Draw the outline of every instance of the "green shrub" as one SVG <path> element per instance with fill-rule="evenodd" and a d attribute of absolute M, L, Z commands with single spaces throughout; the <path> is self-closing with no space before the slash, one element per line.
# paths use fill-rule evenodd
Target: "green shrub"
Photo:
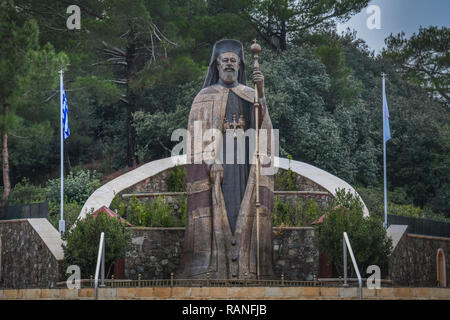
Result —
<path fill-rule="evenodd" d="M 411 205 L 400 205 L 388 202 L 388 214 L 422 219 L 426 219 L 445 222 L 450 222 L 450 218 L 446 218 L 444 215 L 436 213 L 427 208 L 422 209 L 422 208 Z"/>
<path fill-rule="evenodd" d="M 407 217 L 420 218 L 421 216 L 421 209 L 412 205 L 401 205 L 389 202 L 388 205 L 388 213 L 394 215 L 404 216 Z"/>
<path fill-rule="evenodd" d="M 311 226 L 312 222 L 313 222 L 320 218 L 326 212 L 321 209 L 317 202 L 311 199 L 304 201 L 300 199 L 297 204 L 296 208 L 295 217 L 295 226 L 300 227 Z"/>
<path fill-rule="evenodd" d="M 187 206 L 187 197 L 183 197 L 181 200 L 181 206 L 179 212 L 180 218 L 178 224 L 179 227 L 185 227 L 186 225 Z"/>
<path fill-rule="evenodd" d="M 40 186 L 36 186 L 30 183 L 27 178 L 23 178 L 21 182 L 17 183 L 11 191 L 9 198 L 8 205 L 12 205 L 27 204 L 45 202 L 46 200 L 46 190 Z"/>
<path fill-rule="evenodd" d="M 120 197 L 116 196 L 111 203 L 110 208 L 115 211 L 133 225 L 137 226 L 156 227 L 170 227 L 177 226 L 181 227 L 185 226 L 186 221 L 187 203 L 187 196 L 180 196 L 178 203 L 180 205 L 172 207 L 168 204 L 162 196 L 155 198 L 149 201 L 143 201 L 133 195 L 130 200 L 122 200 Z"/>
<path fill-rule="evenodd" d="M 274 180 L 275 186 L 275 190 L 288 191 L 295 191 L 297 190 L 296 181 L 296 175 L 291 169 L 285 170 L 281 169 L 275 176 Z"/>
<path fill-rule="evenodd" d="M 310 199 L 306 201 L 304 201 L 301 199 L 298 200 L 296 206 L 292 205 L 289 201 L 283 201 L 279 196 L 275 196 L 274 201 L 274 219 L 273 224 L 276 226 L 294 226 L 299 227 L 310 226 L 312 222 L 316 221 L 319 217 L 325 213 L 319 206 L 316 202 Z"/>
<path fill-rule="evenodd" d="M 157 198 L 150 202 L 149 218 L 146 225 L 150 227 L 174 227 L 174 218 L 172 214 L 173 210 L 163 199 L 160 195 Z"/>
<path fill-rule="evenodd" d="M 147 224 L 147 220 L 150 219 L 148 209 L 148 207 L 146 203 L 139 200 L 136 196 L 132 196 L 130 200 L 126 209 L 126 215 L 127 219 L 132 225 L 139 226 L 148 226 Z"/>
<path fill-rule="evenodd" d="M 363 212 L 363 205 L 360 199 L 353 194 L 352 192 L 348 192 L 344 189 L 338 188 L 335 193 L 334 198 L 331 204 L 330 203 L 330 208 L 341 207 L 343 207 L 353 212 Z"/>
<path fill-rule="evenodd" d="M 394 190 L 389 192 L 388 196 L 388 200 L 393 203 L 403 205 L 411 204 L 412 203 L 412 199 L 409 197 L 408 196 L 406 192 L 403 188 L 395 188 Z"/>
<path fill-rule="evenodd" d="M 82 209 L 83 205 L 76 202 L 66 203 L 65 201 L 64 206 L 64 218 L 66 226 L 66 230 L 69 230 L 75 222 Z M 49 204 L 48 220 L 57 230 L 59 229 L 60 211 L 60 202 L 50 201 Z"/>
<path fill-rule="evenodd" d="M 273 224 L 276 226 L 291 226 L 291 218 L 292 214 L 294 211 L 294 207 L 288 202 L 281 200 L 279 196 L 275 196 L 274 201 L 274 218 Z"/>
<path fill-rule="evenodd" d="M 95 170 L 92 172 L 88 170 L 81 170 L 76 172 L 70 172 L 64 179 L 64 193 L 65 201 L 69 202 L 73 202 L 84 203 L 88 198 L 101 184 L 99 180 L 100 176 Z M 56 179 L 52 179 L 48 180 L 46 188 L 47 199 L 50 201 L 60 201 L 60 178 Z"/>
<path fill-rule="evenodd" d="M 343 251 L 342 247 L 343 235 L 343 231 L 347 232 L 357 262 L 361 273 L 364 273 L 368 266 L 374 264 L 380 267 L 383 275 L 385 275 L 387 270 L 387 264 L 392 244 L 391 240 L 387 235 L 380 218 L 374 215 L 367 217 L 363 217 L 362 202 L 352 194 L 339 189 L 336 195 L 334 204 L 330 209 L 323 221 L 323 223 L 315 226 L 315 233 L 314 244 L 320 251 L 326 254 L 340 275 L 343 275 Z M 353 268 L 351 262 L 348 262 L 348 269 L 349 275 L 354 274 Z"/>
<path fill-rule="evenodd" d="M 388 192 L 388 214 L 403 216 L 408 217 L 428 219 L 432 220 L 450 222 L 450 218 L 446 218 L 445 215 L 434 212 L 428 208 L 421 208 L 413 205 L 402 188 L 396 188 L 393 192 Z M 357 190 L 367 207 L 370 213 L 378 216 L 384 220 L 384 196 L 382 188 L 371 187 L 365 188 L 359 187 Z"/>
<path fill-rule="evenodd" d="M 186 168 L 183 166 L 176 165 L 170 172 L 167 179 L 168 191 L 171 192 L 182 192 L 186 191 Z"/>
<path fill-rule="evenodd" d="M 119 258 L 123 258 L 127 247 L 131 239 L 131 232 L 119 219 L 111 218 L 106 214 L 101 212 L 95 217 L 89 213 L 84 220 L 77 223 L 76 227 L 62 235 L 66 242 L 63 246 L 64 254 L 64 270 L 70 265 L 76 265 L 80 266 L 82 278 L 86 279 L 95 273 L 96 264 L 98 252 L 98 248 L 101 232 L 105 232 L 105 271 L 109 276 L 112 262 Z"/>
<path fill-rule="evenodd" d="M 167 204 L 161 196 L 160 196 L 155 199 L 153 199 L 149 202 L 140 201 L 137 197 L 133 196 L 130 201 L 126 209 L 126 216 L 128 221 L 132 224 L 136 226 L 157 227 L 173 227 L 174 225 L 173 209 Z"/>
<path fill-rule="evenodd" d="M 122 217 L 124 217 L 124 216 L 126 212 L 126 204 L 123 200 L 122 202 L 118 196 L 115 196 L 112 201 L 109 207 L 112 210 Z"/>
<path fill-rule="evenodd" d="M 361 187 L 357 187 L 356 190 L 361 197 L 368 209 L 370 214 L 374 214 L 380 217 L 384 216 L 384 203 L 383 190 L 378 188 L 371 187 L 365 188 Z"/>

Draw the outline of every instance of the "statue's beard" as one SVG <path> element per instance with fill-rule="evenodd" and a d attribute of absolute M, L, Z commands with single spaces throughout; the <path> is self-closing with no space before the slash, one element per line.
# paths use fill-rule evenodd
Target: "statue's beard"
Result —
<path fill-rule="evenodd" d="M 225 83 L 230 84 L 236 82 L 236 81 L 238 77 L 238 70 L 228 71 L 221 69 L 219 69 L 219 78 Z"/>

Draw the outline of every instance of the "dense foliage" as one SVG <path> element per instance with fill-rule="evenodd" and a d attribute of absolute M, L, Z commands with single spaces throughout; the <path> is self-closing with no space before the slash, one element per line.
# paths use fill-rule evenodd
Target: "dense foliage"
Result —
<path fill-rule="evenodd" d="M 406 78 L 412 81 L 431 93 L 436 95 L 444 100 L 448 105 L 450 102 L 450 80 L 448 75 L 448 71 L 450 67 L 450 29 L 444 26 L 440 28 L 432 26 L 428 28 L 420 28 L 418 34 L 414 33 L 408 40 L 403 32 L 395 36 L 391 35 L 386 41 L 387 45 L 384 55 L 394 59 L 400 67 L 400 70 Z"/>
<path fill-rule="evenodd" d="M 168 191 L 171 192 L 185 192 L 186 190 L 186 167 L 182 166 L 175 166 L 170 172 L 168 177 L 167 180 Z"/>
<path fill-rule="evenodd" d="M 273 224 L 274 226 L 299 227 L 308 227 L 325 213 L 326 211 L 320 208 L 316 201 L 309 199 L 305 201 L 300 198 L 296 203 L 292 203 L 288 201 L 283 201 L 279 196 L 275 196 L 274 201 L 274 217 Z"/>
<path fill-rule="evenodd" d="M 49 109 L 55 106 L 55 102 L 42 103 L 46 97 L 45 91 L 54 90 L 58 83 L 57 71 L 66 67 L 68 63 L 68 56 L 63 53 L 56 53 L 53 45 L 49 43 L 39 43 L 39 27 L 35 20 L 23 17 L 9 2 L 1 1 L 0 6 L 0 65 L 0 131 L 2 142 L 2 155 L 3 187 L 2 206 L 7 205 L 11 187 L 10 172 L 10 163 L 18 164 L 24 172 L 31 173 L 38 172 L 37 168 L 44 163 L 46 157 L 53 160 L 51 152 L 51 138 L 53 134 L 50 122 L 56 120 Z M 17 143 L 20 147 L 9 157 L 8 148 Z M 24 159 L 20 157 L 21 152 L 32 154 Z M 33 138 L 35 143 L 30 143 Z"/>
<path fill-rule="evenodd" d="M 411 209 L 441 217 L 450 216 L 450 146 L 449 109 L 444 97 L 448 92 L 448 49 L 448 30 L 444 28 L 421 29 L 412 39 L 391 36 L 386 52 L 376 56 L 351 33 L 336 35 L 332 16 L 344 21 L 367 5 L 367 1 L 234 1 L 143 1 L 130 2 L 125 0 L 103 1 L 75 1 L 81 8 L 81 29 L 69 31 L 65 28 L 66 3 L 61 1 L 2 0 L 1 34 L 16 34 L 1 43 L 0 89 L 11 104 L 3 119 L 3 133 L 7 133 L 10 168 L 8 175 L 13 187 L 25 178 L 35 185 L 45 185 L 47 180 L 57 177 L 59 170 L 59 120 L 58 68 L 65 68 L 65 85 L 68 98 L 71 136 L 65 143 L 65 172 L 78 165 L 107 175 L 119 169 L 170 155 L 170 150 L 178 142 L 169 140 L 173 129 L 186 127 L 190 106 L 201 87 L 214 42 L 223 38 L 234 38 L 243 42 L 246 52 L 246 65 L 251 66 L 250 43 L 255 37 L 264 47 L 259 61 L 264 75 L 267 100 L 274 128 L 280 129 L 280 155 L 309 163 L 332 173 L 352 184 L 376 194 L 382 185 L 382 154 L 381 73 L 387 73 L 386 87 L 389 106 L 392 138 L 387 144 L 388 195 L 393 211 Z M 426 77 L 419 69 L 429 62 L 437 66 L 439 72 Z M 419 54 L 423 59 L 411 64 L 413 54 Z M 84 193 L 74 197 L 79 204 L 85 197 Z M 251 84 L 251 71 L 248 67 L 248 84 Z M 403 200 L 393 195 L 404 194 Z M 59 194 L 52 191 L 56 201 Z M 271 24 L 257 23 L 271 20 Z"/>
<path fill-rule="evenodd" d="M 176 203 L 169 204 L 161 195 L 148 201 L 143 201 L 134 196 L 127 200 L 123 200 L 116 196 L 111 203 L 110 208 L 115 211 L 134 226 L 157 227 L 184 227 L 186 222 L 187 204 L 187 198 L 183 196 L 178 197 Z"/>
<path fill-rule="evenodd" d="M 323 253 L 325 253 L 334 267 L 341 276 L 343 275 L 343 256 L 342 252 L 343 240 L 343 232 L 347 232 L 360 272 L 364 273 L 368 266 L 373 265 L 378 265 L 383 273 L 387 268 L 388 257 L 392 246 L 392 240 L 388 237 L 380 219 L 375 214 L 368 217 L 364 217 L 360 200 L 355 197 L 350 193 L 340 190 L 336 196 L 335 205 L 327 213 L 321 224 L 315 225 L 315 231 L 314 244 Z M 348 275 L 355 275 L 353 268 L 349 259 L 348 268 Z"/>
<path fill-rule="evenodd" d="M 81 170 L 71 171 L 64 179 L 64 218 L 66 222 L 66 230 L 70 229 L 73 224 L 76 220 L 82 208 L 84 203 L 91 194 L 100 186 L 99 175 L 96 171 Z M 58 222 L 60 219 L 60 179 L 50 179 L 44 186 L 32 185 L 26 177 L 21 182 L 17 183 L 11 191 L 9 201 L 9 205 L 15 205 L 48 202 L 49 208 L 49 220 L 54 227 L 58 229 Z"/>
<path fill-rule="evenodd" d="M 101 232 L 105 232 L 105 276 L 109 276 L 112 263 L 117 259 L 124 257 L 127 246 L 131 240 L 131 231 L 118 219 L 109 217 L 106 213 L 100 212 L 96 217 L 89 215 L 82 221 L 78 222 L 74 228 L 64 234 L 63 239 L 67 242 L 63 245 L 64 255 L 64 271 L 70 265 L 78 265 L 81 270 L 82 279 L 89 279 L 90 275 L 94 275 L 98 253 Z"/>
<path fill-rule="evenodd" d="M 64 191 L 65 201 L 70 202 L 76 202 L 83 204 L 88 198 L 96 189 L 100 187 L 100 177 L 98 173 L 94 170 L 93 172 L 89 171 L 80 170 L 76 172 L 71 171 L 64 179 Z M 58 192 L 60 192 L 61 180 L 60 178 L 56 179 L 52 179 L 48 180 L 46 190 L 47 195 L 47 199 L 51 201 L 58 201 L 60 197 L 59 196 Z"/>
<path fill-rule="evenodd" d="M 297 190 L 296 179 L 296 173 L 295 173 L 290 169 L 287 170 L 279 169 L 278 174 L 275 175 L 274 180 L 274 186 L 275 190 L 291 191 L 295 191 Z"/>

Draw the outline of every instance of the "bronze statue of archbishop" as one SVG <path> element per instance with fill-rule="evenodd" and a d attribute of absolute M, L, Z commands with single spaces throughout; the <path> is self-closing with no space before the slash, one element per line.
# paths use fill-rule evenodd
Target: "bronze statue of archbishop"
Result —
<path fill-rule="evenodd" d="M 187 215 L 183 254 L 177 278 L 189 279 L 204 278 L 209 274 L 210 279 L 265 279 L 273 277 L 272 250 L 273 191 L 274 187 L 273 175 L 263 175 L 252 160 L 255 152 L 249 143 L 250 134 L 245 136 L 243 148 L 239 148 L 237 137 L 243 137 L 245 132 L 255 128 L 255 103 L 259 103 L 258 114 L 258 126 L 262 131 L 266 130 L 268 138 L 262 142 L 264 148 L 259 152 L 262 166 L 267 167 L 273 166 L 273 157 L 271 157 L 271 143 L 272 125 L 264 98 L 263 85 L 264 78 L 258 68 L 253 72 L 253 80 L 257 86 L 258 98 L 256 102 L 254 89 L 246 86 L 245 64 L 242 44 L 235 40 L 220 40 L 214 46 L 208 72 L 202 89 L 195 98 L 189 116 L 188 129 L 191 139 L 191 152 L 188 156 L 187 175 Z M 209 129 L 214 129 L 210 141 L 201 136 Z M 257 205 L 259 212 L 259 242 L 257 238 L 257 226 L 256 209 Z M 256 203 L 256 187 L 259 183 L 259 203 Z"/>

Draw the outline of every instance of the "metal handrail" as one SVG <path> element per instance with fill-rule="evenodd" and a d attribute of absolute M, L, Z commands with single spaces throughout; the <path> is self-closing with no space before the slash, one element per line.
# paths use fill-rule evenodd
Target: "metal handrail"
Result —
<path fill-rule="evenodd" d="M 346 232 L 343 232 L 343 245 L 344 265 L 344 286 L 348 286 L 347 281 L 347 246 L 352 260 L 353 266 L 356 272 L 358 280 L 359 288 L 359 295 L 361 300 L 363 299 L 362 294 L 362 280 L 356 260 L 354 256 L 352 248 Z"/>
<path fill-rule="evenodd" d="M 95 276 L 94 282 L 95 292 L 95 300 L 99 299 L 98 298 L 98 280 L 100 269 L 100 264 L 101 266 L 101 287 L 105 287 L 105 281 L 104 283 L 105 273 L 105 249 L 104 232 L 101 232 L 97 262 Z"/>
<path fill-rule="evenodd" d="M 209 279 L 209 283 L 207 279 L 157 279 L 150 280 L 110 279 L 105 279 L 105 287 L 111 288 L 156 287 L 342 287 L 344 278 L 317 278 L 316 281 L 312 280 L 308 281 L 287 280 L 285 279 L 261 280 L 241 278 L 232 280 L 230 279 Z M 80 279 L 81 288 L 94 288 L 94 279 L 92 275 L 92 279 Z M 392 280 L 381 279 L 380 281 L 387 287 L 394 287 Z M 347 278 L 349 288 L 353 287 L 353 283 L 358 283 L 358 278 Z M 65 281 L 55 283 L 57 288 L 65 288 L 67 284 Z M 362 286 L 366 280 L 362 277 Z"/>

